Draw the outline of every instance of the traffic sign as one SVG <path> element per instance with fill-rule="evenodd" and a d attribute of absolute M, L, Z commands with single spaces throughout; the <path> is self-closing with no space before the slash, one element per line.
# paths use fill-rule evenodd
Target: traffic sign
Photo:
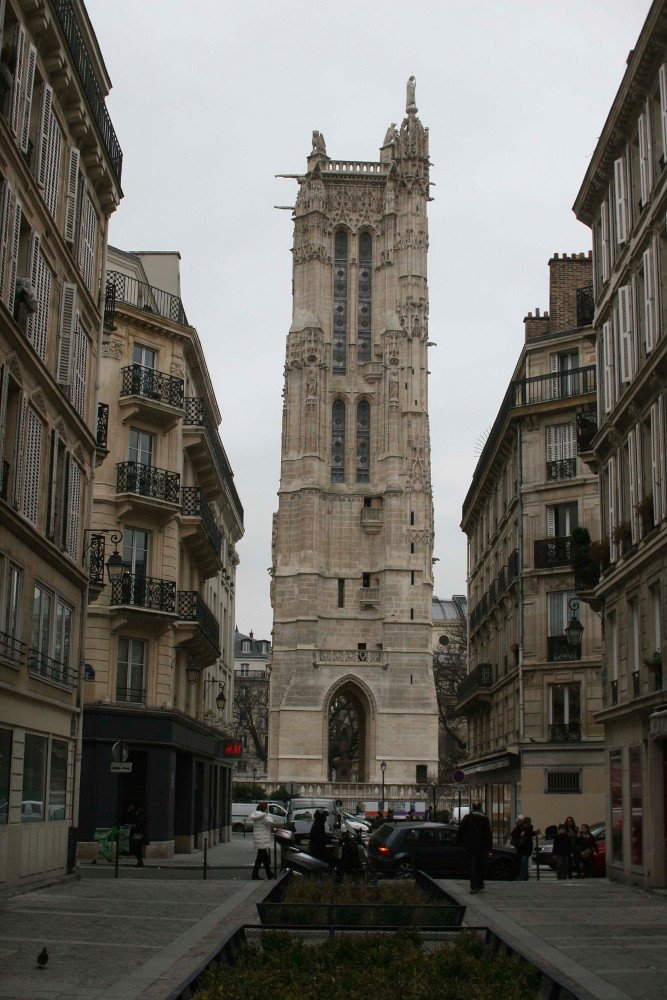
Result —
<path fill-rule="evenodd" d="M 132 762 L 111 762 L 111 773 L 131 773 L 133 767 Z"/>
<path fill-rule="evenodd" d="M 464 782 L 466 777 L 465 772 L 461 769 L 456 769 L 453 773 L 452 777 L 455 783 L 460 784 Z"/>
<path fill-rule="evenodd" d="M 117 741 L 113 744 L 112 751 L 112 760 L 115 762 L 124 762 L 128 760 L 129 756 L 129 746 L 124 742 Z"/>

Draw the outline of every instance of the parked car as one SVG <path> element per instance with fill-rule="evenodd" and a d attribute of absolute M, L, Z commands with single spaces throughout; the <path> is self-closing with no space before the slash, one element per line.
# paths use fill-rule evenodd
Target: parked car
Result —
<path fill-rule="evenodd" d="M 340 815 L 334 799 L 319 798 L 293 798 L 289 804 L 286 827 L 294 834 L 296 841 L 301 842 L 308 840 L 312 824 L 317 810 L 321 810 L 327 812 L 326 825 L 329 833 L 334 835 L 340 826 Z"/>
<path fill-rule="evenodd" d="M 232 803 L 232 814 L 231 819 L 233 832 L 238 832 L 251 831 L 253 827 L 253 823 L 249 818 L 251 814 L 257 810 L 258 802 L 252 803 Z M 284 806 L 278 802 L 270 801 L 268 803 L 269 814 L 273 828 L 281 828 L 286 825 L 287 817 L 287 812 Z"/>
<path fill-rule="evenodd" d="M 453 824 L 432 823 L 420 821 L 416 823 L 402 821 L 398 823 L 385 823 L 371 835 L 368 846 L 368 862 L 380 874 L 390 874 L 399 877 L 410 877 L 416 868 L 433 877 L 448 878 L 466 878 L 469 873 L 469 858 L 463 848 L 456 846 L 457 826 Z M 512 880 L 518 876 L 519 866 L 514 848 L 494 848 L 488 854 L 484 877 L 493 880 Z"/>
<path fill-rule="evenodd" d="M 593 856 L 593 877 L 606 877 L 606 825 L 603 821 L 590 825 L 590 830 L 596 840 L 598 851 Z M 540 865 L 546 865 L 552 870 L 556 871 L 556 861 L 553 856 L 553 838 L 539 839 L 536 851 L 532 854 L 535 861 L 539 858 Z"/>

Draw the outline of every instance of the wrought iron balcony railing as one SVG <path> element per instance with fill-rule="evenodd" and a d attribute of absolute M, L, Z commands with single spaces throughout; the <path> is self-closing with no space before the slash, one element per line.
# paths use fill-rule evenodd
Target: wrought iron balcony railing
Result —
<path fill-rule="evenodd" d="M 210 416 L 205 400 L 198 397 L 185 397 L 185 408 L 186 412 L 185 421 L 185 426 L 200 426 L 204 428 L 209 439 L 211 448 L 219 467 L 222 476 L 229 490 L 234 505 L 242 523 L 244 512 L 233 481 L 233 474 L 222 445 L 218 430 Z"/>
<path fill-rule="evenodd" d="M 222 537 L 213 517 L 210 507 L 200 487 L 183 487 L 181 491 L 182 501 L 182 512 L 184 516 L 199 517 L 210 544 L 216 556 L 220 556 L 222 541 Z"/>
<path fill-rule="evenodd" d="M 158 500 L 164 501 L 174 504 L 180 504 L 180 474 L 168 471 L 152 466 L 132 461 L 117 463 L 117 493 L 132 493 Z"/>
<path fill-rule="evenodd" d="M 577 742 L 581 740 L 581 722 L 571 722 L 569 723 L 563 723 L 551 724 L 549 727 L 549 740 L 552 742 Z"/>
<path fill-rule="evenodd" d="M 146 312 L 155 314 L 180 325 L 188 325 L 187 319 L 181 298 L 178 296 L 116 271 L 107 271 L 105 290 L 105 325 L 113 327 L 116 305 L 122 303 L 133 306 Z"/>
<path fill-rule="evenodd" d="M 546 477 L 548 482 L 558 482 L 576 477 L 576 457 L 573 457 L 565 459 L 546 462 Z"/>
<path fill-rule="evenodd" d="M 0 630 L 0 660 L 17 667 L 21 665 L 25 649 L 25 644 L 10 634 Z"/>
<path fill-rule="evenodd" d="M 570 536 L 563 536 L 537 540 L 534 543 L 534 565 L 536 569 L 554 568 L 570 565 L 571 555 L 571 541 Z"/>
<path fill-rule="evenodd" d="M 178 591 L 178 612 L 179 620 L 196 622 L 208 641 L 215 650 L 220 651 L 220 628 L 218 620 L 202 599 L 197 591 Z"/>
<path fill-rule="evenodd" d="M 108 426 L 109 414 L 109 405 L 101 402 L 98 403 L 96 443 L 98 448 L 107 449 Z"/>
<path fill-rule="evenodd" d="M 576 661 L 581 659 L 581 644 L 574 645 L 569 643 L 566 637 L 564 636 L 547 636 L 547 662 L 555 662 Z"/>
<path fill-rule="evenodd" d="M 105 556 L 105 534 L 91 534 L 90 538 L 88 554 L 89 558 L 89 582 L 94 585 L 102 586 L 104 582 Z"/>
<path fill-rule="evenodd" d="M 476 628 L 486 615 L 491 612 L 505 592 L 518 575 L 518 550 L 513 550 L 508 559 L 507 565 L 500 570 L 496 579 L 492 581 L 488 590 L 471 610 L 470 615 L 470 629 Z"/>
<path fill-rule="evenodd" d="M 126 687 L 117 687 L 115 697 L 116 703 L 132 703 L 145 705 L 146 701 L 146 689 L 134 687 L 124 688 Z"/>
<path fill-rule="evenodd" d="M 82 35 L 78 25 L 71 0 L 54 0 L 54 9 L 69 48 L 84 91 L 92 112 L 92 116 L 109 159 L 112 171 L 119 185 L 121 180 L 123 155 L 102 94 Z"/>
<path fill-rule="evenodd" d="M 586 452 L 590 450 L 592 441 L 598 429 L 596 409 L 586 407 L 577 412 L 575 420 L 576 424 L 577 442 L 577 447 L 578 453 Z"/>
<path fill-rule="evenodd" d="M 62 662 L 45 654 L 35 647 L 30 647 L 28 655 L 28 666 L 30 674 L 67 687 L 73 687 L 73 678 L 69 665 Z"/>
<path fill-rule="evenodd" d="M 457 701 L 460 704 L 472 696 L 480 691 L 490 689 L 493 682 L 493 674 L 492 665 L 488 663 L 479 664 L 463 679 L 458 688 Z"/>
<path fill-rule="evenodd" d="M 577 327 L 591 325 L 593 322 L 595 307 L 593 285 L 585 287 L 578 288 L 576 300 L 577 310 Z"/>
<path fill-rule="evenodd" d="M 172 614 L 176 614 L 176 582 L 146 576 L 139 574 L 124 573 L 120 580 L 112 583 L 111 604 L 117 606 L 128 606 Z"/>
<path fill-rule="evenodd" d="M 121 384 L 120 397 L 135 395 L 178 408 L 183 408 L 184 392 L 184 380 L 139 364 L 133 364 L 121 369 Z"/>

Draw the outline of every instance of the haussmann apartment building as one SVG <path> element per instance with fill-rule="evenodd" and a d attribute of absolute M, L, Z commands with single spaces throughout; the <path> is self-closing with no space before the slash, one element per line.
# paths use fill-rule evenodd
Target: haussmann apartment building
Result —
<path fill-rule="evenodd" d="M 495 841 L 504 843 L 517 814 L 528 814 L 541 829 L 572 814 L 577 822 L 599 822 L 604 816 L 605 795 L 603 730 L 595 715 L 602 708 L 600 623 L 597 615 L 577 598 L 571 561 L 575 541 L 600 535 L 597 479 L 577 454 L 577 416 L 588 414 L 596 399 L 595 351 L 591 342 L 592 300 L 592 261 L 586 254 L 555 254 L 549 262 L 550 313 L 529 313 L 525 321 L 525 341 L 506 394 L 482 452 L 463 506 L 462 527 L 468 539 L 469 672 L 459 688 L 458 709 L 468 717 L 468 745 L 461 765 L 470 783 L 472 798 L 482 802 L 492 822 Z"/>
<path fill-rule="evenodd" d="M 574 206 L 577 217 L 593 231 L 595 296 L 594 331 L 599 378 L 599 406 L 589 428 L 585 459 L 600 478 L 601 508 L 601 545 L 592 549 L 586 597 L 604 619 L 604 700 L 597 719 L 605 728 L 608 775 L 607 796 L 607 874 L 614 879 L 647 887 L 667 886 L 667 695 L 663 665 L 667 627 L 667 233 L 667 3 L 653 2 L 604 126 Z"/>
<path fill-rule="evenodd" d="M 67 0 L 0 0 L 0 892 L 61 875 L 75 864 L 80 758 L 83 650 L 87 587 L 84 553 L 96 451 L 97 402 L 95 388 L 102 326 L 100 289 L 108 219 L 121 198 L 122 153 L 104 103 L 111 84 L 84 3 Z"/>
<path fill-rule="evenodd" d="M 236 545 L 243 533 L 243 511 L 219 431 L 220 415 L 197 330 L 188 323 L 180 293 L 179 253 L 125 252 L 109 248 L 106 276 L 106 304 L 100 373 L 100 415 L 90 554 L 90 601 L 86 642 L 80 833 L 80 856 L 95 856 L 95 830 L 113 826 L 119 808 L 121 819 L 129 803 L 146 811 L 149 839 L 148 856 L 166 857 L 216 843 L 229 835 L 232 765 L 238 743 L 232 736 L 235 571 L 238 560 Z M 132 773 L 119 775 L 111 771 L 113 743 L 126 743 Z M 111 555 L 123 565 L 112 583 L 105 567 Z"/>

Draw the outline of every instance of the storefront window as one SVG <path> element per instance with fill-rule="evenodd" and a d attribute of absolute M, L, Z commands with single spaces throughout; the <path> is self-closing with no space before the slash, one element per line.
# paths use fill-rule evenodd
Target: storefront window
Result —
<path fill-rule="evenodd" d="M 31 734 L 25 734 L 22 803 L 22 822 L 44 821 L 44 810 L 47 752 L 47 738 Z"/>
<path fill-rule="evenodd" d="M 11 770 L 11 757 L 12 735 L 10 730 L 4 729 L 0 729 L 0 825 L 8 823 L 9 803 L 10 774 Z"/>
<path fill-rule="evenodd" d="M 622 756 L 621 749 L 610 751 L 610 777 L 611 817 L 612 826 L 611 835 L 611 862 L 623 864 L 623 819 L 622 796 Z"/>
<path fill-rule="evenodd" d="M 65 820 L 68 746 L 65 741 L 53 739 L 51 749 L 50 775 L 49 782 L 49 795 L 48 818 L 52 820 Z"/>
<path fill-rule="evenodd" d="M 630 747 L 629 753 L 630 775 L 631 809 L 631 865 L 636 868 L 642 868 L 643 864 L 643 811 L 641 757 L 641 747 Z"/>

